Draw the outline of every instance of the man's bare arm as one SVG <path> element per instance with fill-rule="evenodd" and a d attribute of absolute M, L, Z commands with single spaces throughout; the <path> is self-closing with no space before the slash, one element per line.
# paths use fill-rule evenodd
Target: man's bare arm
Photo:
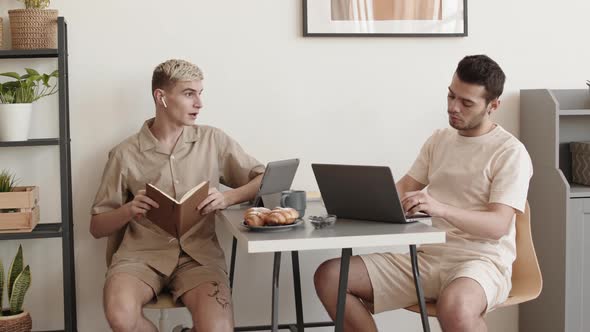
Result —
<path fill-rule="evenodd" d="M 95 238 L 99 238 L 111 235 L 123 227 L 135 216 L 146 213 L 153 207 L 158 207 L 158 204 L 145 195 L 145 190 L 140 190 L 135 196 L 133 200 L 114 210 L 98 214 L 92 215 L 90 225 L 90 232 Z"/>
<path fill-rule="evenodd" d="M 229 206 L 253 199 L 256 195 L 259 189 L 262 178 L 262 174 L 260 174 L 241 187 L 231 189 L 222 193 L 215 188 L 210 188 L 209 195 L 198 207 L 202 214 L 204 215 L 214 211 L 224 209 Z"/>
<path fill-rule="evenodd" d="M 467 210 L 445 204 L 438 201 L 431 197 L 427 192 L 421 191 L 409 191 L 402 198 L 402 203 L 405 211 L 409 214 L 414 214 L 418 212 L 424 212 L 434 217 L 439 217 L 444 219 L 459 229 L 465 232 L 477 236 L 497 240 L 508 233 L 515 211 L 512 207 L 503 204 L 495 203 L 488 204 L 487 209 L 483 211 L 475 211 Z"/>
<path fill-rule="evenodd" d="M 405 193 L 415 191 L 419 191 L 426 187 L 425 185 L 417 181 L 413 178 L 410 176 L 406 174 L 396 183 L 396 187 L 400 198 L 404 197 Z"/>

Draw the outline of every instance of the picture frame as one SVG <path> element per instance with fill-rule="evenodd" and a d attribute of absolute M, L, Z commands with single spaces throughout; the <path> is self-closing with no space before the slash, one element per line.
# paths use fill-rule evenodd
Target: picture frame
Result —
<path fill-rule="evenodd" d="M 464 37 L 468 35 L 467 14 L 467 0 L 303 0 L 303 36 L 310 37 L 352 37 L 356 36 L 367 37 Z"/>

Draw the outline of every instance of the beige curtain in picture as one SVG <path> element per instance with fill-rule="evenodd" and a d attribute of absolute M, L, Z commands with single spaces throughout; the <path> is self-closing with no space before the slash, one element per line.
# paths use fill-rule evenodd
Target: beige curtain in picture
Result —
<path fill-rule="evenodd" d="M 442 20 L 442 0 L 331 0 L 331 16 L 332 20 L 348 21 L 365 20 Z"/>

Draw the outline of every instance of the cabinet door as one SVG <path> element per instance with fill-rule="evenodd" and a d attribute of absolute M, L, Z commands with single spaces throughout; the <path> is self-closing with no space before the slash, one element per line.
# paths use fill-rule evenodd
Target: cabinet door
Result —
<path fill-rule="evenodd" d="M 590 198 L 577 198 L 575 199 L 570 199 L 570 202 L 567 225 L 566 254 L 566 285 L 565 289 L 566 295 L 566 331 L 590 331 Z"/>

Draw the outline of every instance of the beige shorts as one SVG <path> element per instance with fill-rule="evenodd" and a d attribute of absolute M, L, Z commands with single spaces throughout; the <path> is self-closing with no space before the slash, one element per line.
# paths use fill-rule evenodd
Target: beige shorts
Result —
<path fill-rule="evenodd" d="M 169 277 L 162 274 L 145 263 L 137 261 L 121 261 L 109 268 L 106 275 L 107 280 L 112 276 L 119 273 L 125 273 L 133 276 L 144 282 L 151 287 L 156 297 L 166 287 L 171 293 L 175 302 L 186 292 L 204 283 L 211 282 L 217 283 L 226 287 L 229 289 L 229 282 L 227 273 L 218 266 L 204 266 L 199 263 L 183 252 L 179 259 L 178 265 Z"/>
<path fill-rule="evenodd" d="M 481 257 L 467 259 L 454 256 L 448 256 L 444 257 L 428 254 L 418 251 L 418 264 L 424 296 L 427 301 L 435 301 L 441 293 L 452 281 L 461 277 L 465 277 L 475 280 L 484 290 L 487 302 L 486 313 L 492 310 L 507 299 L 511 285 L 510 276 L 503 275 L 497 267 L 488 259 Z M 367 268 L 373 290 L 373 307 L 374 313 L 403 308 L 417 303 L 417 299 L 410 258 L 410 254 L 377 253 L 360 256 Z"/>

